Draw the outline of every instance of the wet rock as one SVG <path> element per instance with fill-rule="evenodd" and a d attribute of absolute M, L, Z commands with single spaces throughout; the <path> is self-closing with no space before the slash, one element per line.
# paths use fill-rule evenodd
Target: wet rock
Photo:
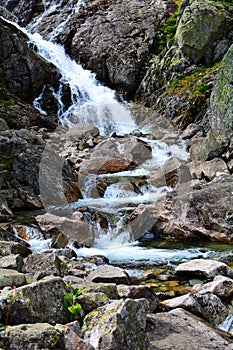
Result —
<path fill-rule="evenodd" d="M 69 242 L 75 243 L 79 245 L 91 246 L 94 241 L 94 230 L 92 226 L 85 221 L 77 220 L 67 217 L 63 217 L 47 213 L 45 214 L 36 216 L 36 219 L 42 231 L 46 237 L 51 237 L 55 236 L 57 238 L 61 233 L 65 235 Z"/>
<path fill-rule="evenodd" d="M 64 349 L 63 344 L 62 335 L 51 325 L 47 323 L 36 323 L 34 324 L 23 324 L 16 326 L 10 326 L 6 327 L 6 330 L 1 332 L 1 340 L 4 344 L 4 348 L 9 349 L 16 349 L 20 350 L 31 349 Z"/>
<path fill-rule="evenodd" d="M 231 278 L 233 277 L 233 272 L 231 268 L 227 265 L 224 263 L 213 260 L 197 259 L 195 259 L 188 262 L 183 263 L 176 267 L 175 271 L 176 275 L 189 276 L 189 278 L 194 277 L 205 279 L 210 279 L 215 277 L 219 275 L 227 276 Z"/>
<path fill-rule="evenodd" d="M 4 268 L 0 268 L 0 288 L 3 288 L 7 286 L 13 287 L 14 286 L 19 287 L 25 284 L 26 284 L 26 279 L 25 275 L 15 270 L 11 269 Z"/>
<path fill-rule="evenodd" d="M 5 323 L 7 311 L 10 301 L 10 311 L 8 320 L 8 324 L 15 325 L 25 323 L 47 322 L 52 324 L 57 323 L 64 323 L 68 321 L 63 307 L 64 293 L 66 287 L 64 281 L 59 277 L 55 277 L 45 280 L 31 283 L 25 286 L 17 288 L 14 292 L 5 292 L 0 295 L 0 309 L 2 313 L 1 323 Z"/>
<path fill-rule="evenodd" d="M 213 281 L 208 283 L 202 284 L 197 284 L 193 286 L 192 291 L 195 293 L 204 294 L 208 293 L 212 293 L 222 299 L 226 299 L 232 295 L 233 293 L 233 280 L 230 278 L 223 276 L 216 276 Z"/>
<path fill-rule="evenodd" d="M 207 349 L 216 350 L 220 349 L 225 350 L 233 349 L 232 339 L 225 334 L 222 334 L 215 329 L 211 327 L 199 318 L 182 309 L 176 309 L 169 312 L 159 313 L 154 315 L 150 314 L 147 319 L 147 332 L 149 339 L 150 349 L 153 350 L 161 349 L 168 350 L 188 350 Z"/>
<path fill-rule="evenodd" d="M 223 322 L 227 316 L 229 312 L 227 308 L 215 294 L 209 293 L 204 294 L 200 294 L 196 293 L 188 294 L 175 298 L 170 299 L 162 301 L 161 304 L 167 310 L 171 310 L 177 308 L 182 308 L 193 313 L 194 314 L 205 319 L 210 323 L 214 325 L 217 325 Z"/>
<path fill-rule="evenodd" d="M 41 93 L 42 89 L 45 84 L 54 84 L 55 87 L 59 83 L 60 74 L 57 69 L 50 64 L 35 53 L 32 48 L 28 47 L 27 43 L 28 37 L 14 26 L 1 18 L 0 23 L 1 48 L 0 53 L 0 61 L 1 65 L 0 72 L 2 77 L 5 81 L 6 87 L 12 92 L 20 96 L 24 97 L 24 99 L 31 102 Z"/>
<path fill-rule="evenodd" d="M 118 349 L 130 350 L 140 348 L 141 350 L 148 349 L 148 343 L 144 333 L 145 331 L 146 321 L 147 303 L 145 299 L 138 299 L 136 300 L 130 299 L 119 300 L 98 309 L 87 315 L 84 320 L 84 324 L 82 328 L 84 335 L 84 339 L 91 343 L 95 347 L 103 350 Z"/>
<path fill-rule="evenodd" d="M 129 277 L 127 273 L 122 269 L 121 268 L 108 265 L 102 265 L 104 266 L 99 266 L 95 269 L 91 271 L 87 277 L 87 280 L 98 283 L 108 283 L 125 284 L 129 284 Z"/>
<path fill-rule="evenodd" d="M 153 290 L 153 288 L 154 287 L 138 285 L 140 286 L 134 285 L 129 285 L 131 286 L 123 285 L 118 285 L 117 287 L 117 291 L 119 295 L 121 298 L 125 298 L 138 299 L 143 298 L 147 299 L 147 300 L 149 304 L 149 308 L 150 312 L 154 312 L 158 306 L 159 302 L 157 297 Z"/>
<path fill-rule="evenodd" d="M 18 254 L 14 255 L 9 255 L 0 258 L 0 268 L 12 269 L 17 271 L 20 272 L 22 271 L 22 269 L 24 262 L 23 258 Z"/>

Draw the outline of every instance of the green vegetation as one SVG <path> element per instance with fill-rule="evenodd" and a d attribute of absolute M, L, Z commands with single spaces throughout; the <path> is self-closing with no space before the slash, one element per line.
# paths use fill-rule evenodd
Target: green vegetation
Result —
<path fill-rule="evenodd" d="M 13 157 L 9 155 L 2 155 L 0 158 L 0 167 L 6 170 L 11 170 L 12 166 L 12 159 Z"/>
<path fill-rule="evenodd" d="M 70 321 L 72 321 L 76 319 L 76 318 L 79 314 L 82 308 L 80 304 L 77 302 L 77 298 L 82 294 L 82 292 L 79 288 L 75 288 L 69 283 L 67 283 L 66 286 L 70 291 L 71 292 L 64 292 L 64 299 L 63 306 L 69 320 Z"/>

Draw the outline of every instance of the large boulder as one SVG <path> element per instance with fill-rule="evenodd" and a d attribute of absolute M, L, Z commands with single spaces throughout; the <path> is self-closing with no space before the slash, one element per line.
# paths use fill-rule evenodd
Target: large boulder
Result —
<path fill-rule="evenodd" d="M 208 260 L 202 259 L 195 259 L 188 262 L 183 263 L 177 266 L 175 270 L 175 273 L 180 276 L 182 275 L 183 276 L 196 277 L 204 279 L 210 279 L 215 277 L 219 275 L 227 276 L 231 278 L 233 277 L 233 272 L 231 268 L 226 264 L 218 261 L 207 259 Z"/>
<path fill-rule="evenodd" d="M 230 41 L 228 38 L 229 33 L 232 32 L 232 27 L 233 21 L 231 12 L 216 2 L 211 2 L 204 0 L 196 0 L 189 2 L 183 2 L 180 10 L 175 38 L 181 51 L 195 63 L 199 63 L 204 62 L 205 64 L 209 64 L 213 61 L 220 60 L 230 45 Z"/>
<path fill-rule="evenodd" d="M 163 198 L 159 199 L 157 207 L 154 214 L 152 213 L 152 217 L 154 216 L 154 222 L 153 231 L 164 237 L 174 237 L 179 240 L 188 239 L 200 239 L 215 240 L 225 242 L 232 242 L 232 230 L 233 186 L 232 175 L 220 173 L 216 177 L 211 181 L 207 183 L 195 180 L 180 184 L 175 190 L 166 194 Z"/>
<path fill-rule="evenodd" d="M 17 288 L 13 291 L 7 292 L 3 292 L 0 296 L 0 310 L 2 314 L 1 321 L 3 324 L 8 316 L 8 324 L 15 325 L 26 323 L 46 322 L 54 324 L 55 323 L 64 323 L 68 321 L 63 305 L 64 297 L 64 292 L 66 288 L 65 282 L 59 277 L 54 277 L 42 281 L 36 282 Z M 8 314 L 9 304 L 10 306 L 9 318 Z"/>
<path fill-rule="evenodd" d="M 139 349 L 144 350 L 148 349 L 148 343 L 146 335 L 145 337 L 146 315 L 148 306 L 145 299 L 139 299 L 135 300 L 131 299 L 126 299 L 112 302 L 106 306 L 101 307 L 86 316 L 84 322 L 82 329 L 84 335 L 84 339 L 92 344 L 96 349 L 105 350 L 118 350 L 122 349 L 126 350 Z"/>
<path fill-rule="evenodd" d="M 225 320 L 228 315 L 229 311 L 227 308 L 217 296 L 213 294 L 208 292 L 209 293 L 203 294 L 193 293 L 174 298 L 168 300 L 164 300 L 161 304 L 167 310 L 171 310 L 177 308 L 182 308 L 186 310 L 191 312 L 196 315 L 203 318 L 213 325 L 219 325 Z"/>
<path fill-rule="evenodd" d="M 0 139 L 0 166 L 6 173 L 0 188 L 0 195 L 5 198 L 10 209 L 35 209 L 42 208 L 43 204 L 39 196 L 40 192 L 44 187 L 39 181 L 39 171 L 41 164 L 41 159 L 45 146 L 45 142 L 42 137 L 38 135 L 34 132 L 23 129 L 21 130 L 8 130 L 1 132 Z M 56 187 L 50 189 L 51 193 L 56 190 L 56 196 L 60 198 L 60 197 L 64 196 L 68 202 L 76 200 L 78 195 L 78 188 L 76 182 L 76 180 L 71 168 L 64 160 L 60 159 L 60 163 L 64 165 L 63 174 L 63 181 L 62 185 L 54 181 Z M 51 169 L 51 163 L 46 165 Z M 43 167 L 44 174 L 47 168 Z"/>
<path fill-rule="evenodd" d="M 46 237 L 57 237 L 60 233 L 64 234 L 67 238 L 69 242 L 75 243 L 79 245 L 91 246 L 93 244 L 95 236 L 94 235 L 94 229 L 91 225 L 84 221 L 75 218 L 63 217 L 47 213 L 47 214 L 35 216 L 40 228 Z"/>
<path fill-rule="evenodd" d="M 154 315 L 149 315 L 147 322 L 147 328 L 149 339 L 150 349 L 153 350 L 161 349 L 166 350 L 193 350 L 203 349 L 219 350 L 217 349 L 226 350 L 233 349 L 232 339 L 226 334 L 221 334 L 215 329 L 211 327 L 199 318 L 184 310 L 180 309 L 176 309 L 166 313 L 158 313 Z"/>

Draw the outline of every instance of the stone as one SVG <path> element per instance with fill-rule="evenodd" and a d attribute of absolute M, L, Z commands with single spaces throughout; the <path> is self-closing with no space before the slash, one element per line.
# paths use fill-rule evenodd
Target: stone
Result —
<path fill-rule="evenodd" d="M 59 277 L 52 277 L 45 280 L 31 283 L 22 287 L 18 287 L 13 291 L 1 293 L 0 298 L 0 309 L 2 313 L 1 323 L 5 323 L 7 312 L 10 302 L 10 312 L 8 318 L 8 324 L 15 325 L 26 323 L 48 322 L 52 324 L 57 323 L 66 323 L 68 320 L 64 308 L 63 309 L 64 292 L 66 288 L 65 282 Z"/>
<path fill-rule="evenodd" d="M 22 269 L 24 262 L 23 258 L 18 254 L 10 255 L 9 255 L 0 258 L 0 268 L 12 269 L 17 271 L 20 272 L 22 271 Z"/>
<path fill-rule="evenodd" d="M 99 266 L 92 270 L 87 277 L 87 280 L 92 282 L 101 283 L 108 283 L 125 284 L 129 284 L 129 280 L 130 280 L 128 275 L 123 269 L 109 265 L 102 265 L 104 266 Z"/>
<path fill-rule="evenodd" d="M 28 349 L 28 350 L 37 349 L 55 349 L 60 350 L 64 349 L 63 345 L 62 336 L 53 326 L 48 323 L 37 323 L 33 324 L 22 324 L 15 326 L 7 326 L 5 331 L 2 331 L 0 335 L 1 341 L 4 345 L 4 348 L 8 349 L 12 348 L 13 349 L 23 350 Z"/>
<path fill-rule="evenodd" d="M 177 275 L 188 276 L 189 278 L 194 277 L 205 279 L 212 279 L 218 275 L 221 275 L 226 276 L 232 278 L 233 276 L 233 272 L 231 268 L 227 265 L 224 263 L 218 261 L 207 259 L 193 259 L 193 260 L 181 264 L 176 267 L 175 272 Z"/>
<path fill-rule="evenodd" d="M 97 308 L 105 305 L 109 303 L 110 301 L 108 297 L 104 293 L 100 292 L 88 292 L 83 291 L 81 295 L 78 297 L 78 301 L 81 305 L 84 312 L 87 314 Z"/>
<path fill-rule="evenodd" d="M 210 64 L 214 57 L 216 60 L 222 57 L 217 57 L 217 45 L 231 31 L 232 22 L 232 18 L 229 11 L 217 3 L 210 3 L 207 1 L 196 0 L 189 3 L 183 3 L 180 10 L 178 20 L 177 28 L 175 36 L 175 39 L 181 51 L 195 63 L 201 63 Z"/>
<path fill-rule="evenodd" d="M 32 252 L 26 245 L 17 242 L 11 241 L 0 241 L 0 256 L 7 256 L 13 254 L 18 254 L 22 257 L 25 258 L 29 256 Z"/>
<path fill-rule="evenodd" d="M 0 131 L 4 131 L 9 129 L 8 125 L 6 121 L 4 119 L 0 118 Z"/>
<path fill-rule="evenodd" d="M 190 172 L 193 178 L 204 179 L 208 180 L 206 181 L 211 181 L 216 177 L 217 173 L 224 173 L 229 174 L 229 172 L 228 168 L 226 164 L 222 159 L 218 158 L 215 158 L 209 161 L 192 161 L 189 165 Z"/>
<path fill-rule="evenodd" d="M 215 328 L 213 328 L 201 319 L 182 309 L 176 309 L 169 312 L 150 314 L 147 319 L 147 332 L 149 339 L 149 345 L 151 350 L 163 349 L 164 350 L 196 350 L 200 349 L 223 350 L 232 350 L 233 346 L 232 339 L 226 333 L 222 334 Z"/>
<path fill-rule="evenodd" d="M 159 304 L 158 298 L 157 297 L 153 289 L 154 288 L 150 286 L 136 285 L 128 285 L 130 286 L 124 285 L 117 285 L 117 291 L 119 295 L 121 298 L 125 298 L 138 299 L 143 298 L 147 299 L 149 306 L 149 310 L 150 312 L 154 312 L 157 308 Z"/>
<path fill-rule="evenodd" d="M 228 315 L 229 311 L 225 305 L 221 301 L 217 296 L 209 292 L 204 294 L 194 293 L 186 294 L 179 297 L 174 298 L 167 300 L 162 301 L 161 304 L 165 309 L 170 310 L 177 308 L 182 308 L 198 316 L 203 318 L 213 325 L 217 325 L 221 323 L 225 320 Z"/>
<path fill-rule="evenodd" d="M 113 349 L 118 350 L 122 349 L 127 350 L 137 349 L 146 350 L 148 349 L 148 343 L 144 333 L 145 331 L 146 321 L 147 303 L 145 299 L 138 299 L 136 300 L 130 299 L 120 300 L 99 308 L 87 315 L 84 319 L 82 330 L 84 334 L 84 340 L 88 341 L 94 348 L 102 350 L 108 350 Z"/>
<path fill-rule="evenodd" d="M 63 281 L 71 283 L 75 288 L 77 288 L 81 287 L 83 291 L 90 293 L 90 292 L 97 293 L 104 293 L 110 299 L 118 299 L 119 297 L 117 290 L 117 285 L 114 283 L 96 283 L 92 282 L 87 279 L 85 279 L 75 276 L 68 276 L 70 275 L 63 277 Z"/>
<path fill-rule="evenodd" d="M 213 281 L 208 283 L 202 284 L 195 284 L 192 289 L 193 292 L 201 294 L 212 293 L 217 296 L 221 299 L 226 299 L 230 297 L 233 293 L 233 280 L 230 278 L 223 276 L 218 276 L 214 277 Z"/>
<path fill-rule="evenodd" d="M 232 175 L 221 173 L 217 173 L 215 178 L 209 182 L 194 180 L 184 183 L 179 184 L 175 190 L 168 193 L 157 201 L 155 208 L 151 210 L 153 226 L 153 231 L 161 237 L 165 238 L 181 240 L 206 240 L 219 241 L 229 243 L 232 241 L 232 219 L 231 215 L 233 206 L 233 186 Z"/>
<path fill-rule="evenodd" d="M 56 237 L 62 233 L 67 237 L 68 241 L 73 243 L 75 242 L 79 245 L 90 246 L 94 243 L 94 230 L 92 226 L 85 221 L 77 220 L 67 217 L 63 217 L 47 213 L 47 214 L 35 216 L 40 228 L 46 237 Z"/>
<path fill-rule="evenodd" d="M 7 286 L 11 286 L 12 287 L 14 286 L 19 287 L 26 284 L 27 283 L 26 278 L 26 277 L 24 274 L 12 269 L 2 268 L 0 268 L 0 287 L 1 289 Z"/>
<path fill-rule="evenodd" d="M 95 348 L 90 344 L 81 339 L 72 328 L 71 324 L 67 324 L 69 325 L 56 325 L 55 327 L 58 332 L 62 334 L 63 338 L 63 342 L 64 350 L 72 350 L 76 349 L 81 350 L 94 350 Z"/>
<path fill-rule="evenodd" d="M 24 264 L 23 271 L 29 274 L 36 279 L 40 279 L 50 275 L 59 276 L 63 277 L 65 275 L 70 275 L 72 270 L 74 269 L 77 275 L 81 271 L 83 276 L 84 270 L 84 265 L 77 261 L 72 260 L 63 256 L 61 252 L 55 250 L 54 252 L 42 252 L 34 253 L 24 260 Z"/>

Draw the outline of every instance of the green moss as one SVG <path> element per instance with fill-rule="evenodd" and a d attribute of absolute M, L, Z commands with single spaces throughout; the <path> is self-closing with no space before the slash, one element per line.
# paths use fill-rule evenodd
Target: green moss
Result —
<path fill-rule="evenodd" d="M 7 170 L 11 170 L 12 168 L 12 161 L 13 157 L 9 155 L 2 155 L 0 158 L 0 167 Z"/>

